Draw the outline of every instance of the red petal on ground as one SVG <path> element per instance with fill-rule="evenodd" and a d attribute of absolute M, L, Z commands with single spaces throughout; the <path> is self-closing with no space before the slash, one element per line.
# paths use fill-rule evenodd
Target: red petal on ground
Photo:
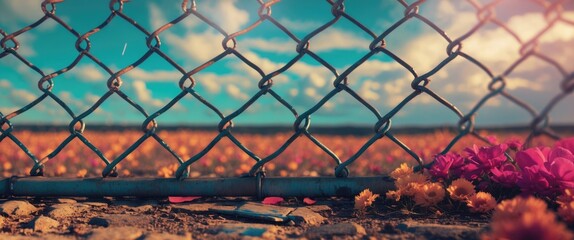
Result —
<path fill-rule="evenodd" d="M 202 197 L 196 196 L 188 196 L 184 197 L 174 196 L 169 196 L 168 198 L 170 203 L 179 203 L 192 201 L 198 199 Z"/>
<path fill-rule="evenodd" d="M 312 205 L 316 203 L 316 201 L 310 198 L 306 197 L 303 199 L 303 202 L 308 205 Z"/>
<path fill-rule="evenodd" d="M 272 205 L 276 205 L 284 200 L 283 198 L 279 197 L 266 197 L 262 202 L 263 204 Z"/>

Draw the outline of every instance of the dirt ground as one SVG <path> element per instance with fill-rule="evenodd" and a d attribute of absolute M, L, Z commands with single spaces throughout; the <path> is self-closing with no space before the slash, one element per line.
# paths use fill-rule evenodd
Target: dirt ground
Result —
<path fill-rule="evenodd" d="M 307 208 L 325 218 L 317 223 L 311 223 L 287 221 L 279 223 L 215 211 L 208 206 L 219 205 L 234 206 L 246 203 L 260 203 L 253 198 L 204 198 L 185 203 L 172 204 L 166 199 L 102 198 L 98 199 L 78 198 L 21 198 L 1 200 L 3 215 L 0 238 L 5 239 L 183 239 L 332 239 L 476 239 L 487 229 L 490 216 L 470 214 L 454 209 L 421 209 L 405 210 L 410 207 L 392 205 L 388 202 L 376 201 L 374 207 L 362 214 L 353 211 L 353 200 L 344 198 L 317 199 L 314 205 L 306 205 L 300 199 L 290 198 L 278 205 L 285 208 Z M 27 212 L 17 212 L 26 209 L 23 204 L 10 213 L 7 202 L 30 203 L 34 209 Z"/>

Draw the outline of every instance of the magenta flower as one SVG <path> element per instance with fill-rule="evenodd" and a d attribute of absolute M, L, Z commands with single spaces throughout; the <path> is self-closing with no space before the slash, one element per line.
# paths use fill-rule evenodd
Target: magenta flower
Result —
<path fill-rule="evenodd" d="M 466 179 L 472 180 L 476 179 L 485 173 L 489 173 L 491 169 L 501 166 L 507 159 L 505 154 L 504 154 L 508 147 L 506 144 L 501 144 L 488 147 L 479 147 L 475 145 L 471 148 L 467 148 L 464 150 L 467 155 L 467 161 L 464 167 L 462 167 L 463 175 Z"/>
<path fill-rule="evenodd" d="M 517 151 L 521 149 L 523 144 L 519 139 L 512 138 L 512 139 L 507 140 L 506 143 L 510 149 Z"/>
<path fill-rule="evenodd" d="M 505 187 L 515 187 L 519 176 L 519 172 L 517 170 L 515 166 L 509 163 L 505 163 L 499 167 L 492 168 L 490 171 L 490 178 L 495 182 L 500 184 Z"/>
<path fill-rule="evenodd" d="M 559 143 L 554 149 L 546 148 L 531 148 L 517 153 L 516 158 L 518 166 L 522 169 L 522 173 L 517 182 L 524 192 L 531 193 L 539 193 L 547 196 L 561 191 L 565 189 L 570 189 L 574 188 L 574 154 L 569 150 L 561 146 L 569 147 L 569 141 Z M 565 145 L 561 144 L 568 143 Z"/>
<path fill-rule="evenodd" d="M 450 152 L 443 155 L 436 155 L 434 162 L 429 171 L 431 175 L 437 178 L 448 179 L 449 175 L 455 177 L 459 177 L 461 172 L 461 168 L 464 164 L 464 159 L 460 155 L 455 153 Z"/>
<path fill-rule="evenodd" d="M 568 150 L 572 153 L 574 153 L 574 137 L 569 138 L 563 139 L 557 142 L 556 141 L 555 148 L 556 148 L 560 147 Z"/>

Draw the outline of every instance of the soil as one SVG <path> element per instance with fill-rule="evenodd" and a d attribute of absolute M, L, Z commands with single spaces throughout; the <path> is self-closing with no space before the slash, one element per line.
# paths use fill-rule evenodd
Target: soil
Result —
<path fill-rule="evenodd" d="M 320 199 L 310 208 L 326 219 L 323 223 L 313 225 L 290 222 L 276 223 L 206 210 L 188 211 L 180 207 L 203 203 L 213 203 L 231 205 L 237 205 L 247 202 L 261 202 L 251 198 L 204 198 L 185 203 L 175 204 L 163 199 L 104 198 L 98 199 L 79 198 L 67 199 L 41 198 L 26 198 L 17 200 L 23 200 L 37 207 L 37 212 L 17 216 L 4 214 L 0 238 L 27 239 L 60 239 L 64 238 L 75 239 L 98 239 L 100 235 L 96 235 L 98 229 L 110 229 L 106 232 L 113 235 L 114 227 L 129 227 L 142 232 L 131 239 L 210 239 L 214 238 L 225 239 L 281 239 L 292 238 L 323 239 L 327 238 L 344 239 L 477 239 L 488 227 L 490 215 L 471 214 L 464 210 L 450 209 L 424 209 L 416 208 L 409 212 L 409 206 L 392 205 L 390 202 L 376 201 L 373 207 L 362 213 L 355 212 L 352 199 L 338 198 Z M 237 234 L 226 228 L 230 224 L 236 226 L 266 226 L 274 228 L 264 235 Z M 59 226 L 49 227 L 35 226 L 34 220 L 41 216 L 52 217 L 59 222 Z M 307 206 L 300 199 L 290 198 L 278 205 L 295 208 Z M 122 229 L 118 229 L 119 239 L 129 239 Z M 61 211 L 56 214 L 55 208 L 68 209 L 72 212 Z M 106 235 L 107 240 L 115 239 Z M 348 224 L 342 227 L 338 223 Z M 338 226 L 333 229 L 329 226 Z M 3 199 L 0 203 L 8 201 Z"/>

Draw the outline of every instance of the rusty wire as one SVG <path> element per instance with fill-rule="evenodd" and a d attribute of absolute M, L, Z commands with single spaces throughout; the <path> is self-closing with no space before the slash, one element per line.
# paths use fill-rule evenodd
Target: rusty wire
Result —
<path fill-rule="evenodd" d="M 411 101 L 422 94 L 427 94 L 459 117 L 457 134 L 441 153 L 447 153 L 457 141 L 468 134 L 488 143 L 487 139 L 475 130 L 475 115 L 487 100 L 500 95 L 526 111 L 532 116 L 527 144 L 536 136 L 545 135 L 555 139 L 561 138 L 550 127 L 549 114 L 555 105 L 574 90 L 574 73 L 569 73 L 550 56 L 538 50 L 539 39 L 558 22 L 574 26 L 574 21 L 562 17 L 564 0 L 553 1 L 541 0 L 531 0 L 544 8 L 544 16 L 548 24 L 530 39 L 522 39 L 495 16 L 494 9 L 504 0 L 495 0 L 483 5 L 474 0 L 467 0 L 476 10 L 477 23 L 461 36 L 453 39 L 440 27 L 419 13 L 419 8 L 426 0 L 419 0 L 410 4 L 403 0 L 397 0 L 404 8 L 404 16 L 378 35 L 346 12 L 344 0 L 326 0 L 331 6 L 332 19 L 300 39 L 272 16 L 272 8 L 279 0 L 259 1 L 258 18 L 250 25 L 234 33 L 229 33 L 215 23 L 212 16 L 204 16 L 195 1 L 183 0 L 181 4 L 182 14 L 170 22 L 151 32 L 123 13 L 127 0 L 110 0 L 109 5 L 110 14 L 101 24 L 81 35 L 56 15 L 56 5 L 64 0 L 44 0 L 41 5 L 44 16 L 30 25 L 12 33 L 7 33 L 0 29 L 2 50 L 0 58 L 13 56 L 42 76 L 37 84 L 42 95 L 22 108 L 6 115 L 0 112 L 0 142 L 9 139 L 24 151 L 34 163 L 29 175 L 35 176 L 43 175 L 44 164 L 59 153 L 68 143 L 77 138 L 102 159 L 106 166 L 102 173 L 103 177 L 116 176 L 115 167 L 148 138 L 153 138 L 179 162 L 180 166 L 174 176 L 179 179 L 187 177 L 189 167 L 204 156 L 223 138 L 229 139 L 255 161 L 248 175 L 262 177 L 265 164 L 273 160 L 299 137 L 305 136 L 332 158 L 337 166 L 333 172 L 336 177 L 345 177 L 349 175 L 348 167 L 377 140 L 386 137 L 409 154 L 422 167 L 426 162 L 392 133 L 392 118 Z M 336 95 L 346 92 L 361 104 L 378 119 L 374 124 L 372 137 L 353 155 L 344 161 L 310 133 L 310 117 Z M 182 159 L 155 133 L 158 126 L 156 119 L 188 94 L 198 100 L 221 118 L 217 128 L 219 133 L 206 148 L 188 159 Z M 264 95 L 270 95 L 295 116 L 292 135 L 272 154 L 262 158 L 244 146 L 233 134 L 233 120 Z M 194 88 L 196 84 L 194 75 L 211 65 L 230 55 L 236 57 L 262 76 L 258 83 L 259 91 L 238 109 L 226 116 L 218 108 L 202 97 Z M 141 125 L 142 136 L 115 159 L 109 159 L 83 135 L 86 124 L 84 119 L 91 114 L 103 103 L 115 93 L 146 118 Z M 391 110 L 383 115 L 373 106 L 347 85 L 347 76 L 362 64 L 376 54 L 383 54 L 391 58 L 412 74 L 412 92 Z M 135 101 L 122 92 L 122 76 L 147 60 L 153 54 L 157 54 L 183 75 L 179 80 L 180 93 L 157 112 L 149 114 Z M 14 134 L 11 119 L 32 108 L 47 98 L 51 98 L 65 110 L 72 119 L 68 128 L 70 134 L 54 151 L 38 159 Z M 188 17 L 197 18 L 223 35 L 222 50 L 220 54 L 191 70 L 187 71 L 161 50 L 160 34 Z M 67 66 L 48 75 L 17 52 L 19 48 L 18 36 L 44 23 L 48 19 L 53 19 L 77 39 L 74 45 L 79 55 Z M 273 90 L 273 78 L 287 70 L 305 56 L 310 56 L 333 74 L 333 88 L 316 105 L 299 114 L 294 107 Z M 386 48 L 385 38 L 407 21 L 420 21 L 430 27 L 447 42 L 446 57 L 430 71 L 420 74 L 405 61 Z M 469 112 L 463 113 L 453 104 L 429 88 L 432 84 L 430 78 L 456 58 L 462 58 L 482 69 L 491 79 L 488 88 L 489 92 L 479 100 Z M 530 57 L 537 58 L 555 67 L 564 78 L 560 83 L 561 91 L 539 112 L 525 102 L 505 91 L 506 78 L 519 65 Z M 76 115 L 61 98 L 52 93 L 54 78 L 74 68 L 84 56 L 88 58 L 108 73 L 107 92 L 85 112 Z M 315 53 L 309 43 L 311 39 L 338 21 L 348 21 L 373 38 L 369 46 L 370 51 L 339 74 L 335 68 Z M 91 44 L 89 37 L 106 27 L 112 21 L 125 21 L 145 35 L 148 50 L 133 63 L 115 72 L 90 52 Z M 270 22 L 295 42 L 297 55 L 285 65 L 273 72 L 266 73 L 236 49 L 238 37 L 250 32 L 264 21 Z M 494 75 L 488 67 L 463 51 L 463 42 L 490 22 L 497 25 L 520 43 L 520 57 L 499 75 Z"/>

